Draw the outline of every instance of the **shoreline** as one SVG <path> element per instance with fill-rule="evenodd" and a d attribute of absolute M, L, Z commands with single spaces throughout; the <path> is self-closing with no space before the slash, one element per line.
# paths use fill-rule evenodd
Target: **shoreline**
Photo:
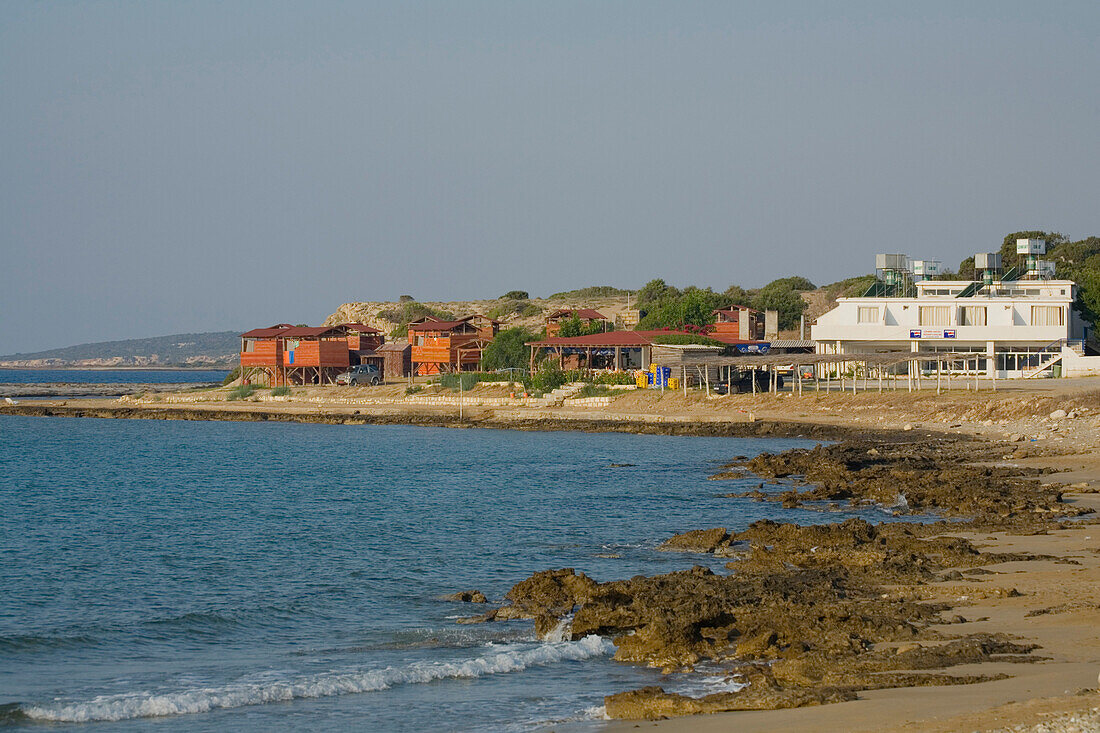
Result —
<path fill-rule="evenodd" d="M 1031 724 L 1060 714 L 1085 712 L 1100 704 L 1096 690 L 1100 661 L 1100 548 L 1100 520 L 1094 512 L 1064 528 L 1052 525 L 1027 536 L 962 525 L 943 534 L 966 538 L 983 553 L 1009 552 L 1051 556 L 1046 560 L 1010 561 L 979 566 L 994 575 L 991 585 L 1011 584 L 1017 595 L 972 594 L 983 580 L 934 580 L 909 587 L 927 602 L 943 603 L 964 613 L 968 620 L 943 632 L 1007 633 L 1014 639 L 1038 644 L 1035 657 L 1050 657 L 1030 664 L 1011 664 L 996 660 L 950 667 L 950 674 L 1011 675 L 1007 678 L 948 686 L 904 686 L 865 690 L 848 702 L 770 710 L 725 712 L 653 721 L 626 720 L 603 723 L 600 729 L 616 733 L 641 727 L 673 733 L 705 733 L 733 728 L 748 731 L 864 730 L 915 731 L 984 730 Z M 277 422 L 605 432 L 730 437 L 797 437 L 827 441 L 864 440 L 888 445 L 927 444 L 940 439 L 990 441 L 1005 447 L 994 463 L 1029 468 L 1050 467 L 1061 472 L 1038 476 L 1038 482 L 1074 483 L 1081 491 L 1066 491 L 1067 503 L 1100 510 L 1099 409 L 1067 431 L 1042 414 L 1061 398 L 1100 407 L 1093 384 L 1064 395 L 1043 385 L 1020 394 L 932 396 L 901 409 L 889 399 L 878 399 L 881 415 L 871 419 L 859 412 L 877 400 L 834 395 L 815 400 L 816 410 L 793 401 L 765 397 L 756 402 L 755 416 L 728 409 L 724 415 L 696 414 L 665 410 L 636 411 L 468 408 L 460 420 L 457 410 L 382 406 L 228 402 L 180 405 L 90 400 L 0 406 L 0 415 Z M 1023 401 L 1022 416 L 982 420 L 996 399 Z M 1006 443 L 1008 430 L 1021 430 L 1025 438 Z M 979 407 L 987 410 L 974 417 L 967 411 Z"/>
<path fill-rule="evenodd" d="M 522 414 L 517 411 L 471 408 L 461 418 L 456 410 L 367 410 L 350 408 L 298 411 L 253 407 L 163 405 L 99 404 L 107 400 L 76 398 L 56 402 L 47 400 L 11 405 L 0 404 L 0 415 L 108 419 L 269 422 L 341 425 L 357 425 L 500 429 L 538 431 L 614 432 L 640 434 L 704 437 L 765 437 L 831 440 L 874 438 L 890 442 L 931 438 L 937 435 L 935 431 L 916 429 L 909 431 L 774 419 L 704 420 L 657 415 L 612 416 L 598 417 L 586 414 Z"/>

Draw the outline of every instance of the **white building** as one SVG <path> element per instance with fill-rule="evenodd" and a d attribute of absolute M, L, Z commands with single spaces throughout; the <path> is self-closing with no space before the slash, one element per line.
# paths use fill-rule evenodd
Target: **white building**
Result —
<path fill-rule="evenodd" d="M 884 282 L 904 281 L 904 286 L 892 290 L 894 294 L 839 299 L 837 307 L 819 318 L 810 331 L 818 353 L 867 353 L 897 351 L 974 353 L 984 356 L 970 360 L 964 371 L 1002 378 L 1060 375 L 1065 361 L 1069 373 L 1080 366 L 1089 329 L 1072 306 L 1077 294 L 1075 282 L 1042 278 L 1051 274 L 1043 261 L 1033 268 L 1030 261 L 1025 279 L 995 279 L 1001 266 L 997 256 L 979 281 L 911 281 L 911 272 L 889 273 Z M 994 256 L 980 256 L 980 263 Z"/>

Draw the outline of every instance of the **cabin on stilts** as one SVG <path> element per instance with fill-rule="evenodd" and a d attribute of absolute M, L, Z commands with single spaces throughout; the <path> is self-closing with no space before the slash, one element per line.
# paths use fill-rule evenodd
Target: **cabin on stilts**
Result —
<path fill-rule="evenodd" d="M 408 338 L 411 345 L 411 360 L 413 372 L 417 376 L 476 370 L 480 364 L 482 349 L 494 339 L 499 330 L 499 321 L 479 315 L 473 315 L 454 320 L 446 321 L 432 319 L 410 324 L 408 328 Z"/>

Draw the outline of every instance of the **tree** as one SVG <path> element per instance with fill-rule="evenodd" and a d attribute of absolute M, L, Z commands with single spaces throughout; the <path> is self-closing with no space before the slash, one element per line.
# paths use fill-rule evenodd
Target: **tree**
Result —
<path fill-rule="evenodd" d="M 791 276 L 772 281 L 771 285 L 782 285 L 796 291 L 811 291 L 817 289 L 815 285 L 805 277 L 799 276 Z"/>
<path fill-rule="evenodd" d="M 562 337 L 569 337 L 582 336 L 596 333 L 600 333 L 604 331 L 604 327 L 603 323 L 596 321 L 586 321 L 581 319 L 575 312 L 572 317 L 562 323 L 558 335 Z"/>
<path fill-rule="evenodd" d="M 734 305 L 740 305 L 747 306 L 751 303 L 752 297 L 748 291 L 737 285 L 732 285 L 722 293 L 722 303 L 719 307 Z"/>
<path fill-rule="evenodd" d="M 781 282 L 773 282 L 760 289 L 754 297 L 752 307 L 761 311 L 774 310 L 778 312 L 779 329 L 792 329 L 798 325 L 800 317 L 807 308 L 807 304 L 798 292 Z"/>
<path fill-rule="evenodd" d="M 681 315 L 679 325 L 691 324 L 698 326 L 705 326 L 713 322 L 715 318 L 713 312 L 717 306 L 716 300 L 718 296 L 709 290 L 692 289 L 681 298 L 679 303 Z"/>
<path fill-rule="evenodd" d="M 512 290 L 500 297 L 501 300 L 528 300 L 530 297 L 528 291 L 516 290 Z"/>
<path fill-rule="evenodd" d="M 510 368 L 524 368 L 528 365 L 529 353 L 526 342 L 537 339 L 537 334 L 520 327 L 516 327 L 500 331 L 490 344 L 483 349 L 481 366 L 482 370 L 491 371 Z"/>
<path fill-rule="evenodd" d="M 674 287 L 667 285 L 663 279 L 655 279 L 650 281 L 637 292 L 637 307 L 641 309 L 645 309 L 647 305 L 657 305 L 672 298 L 676 298 L 680 296 L 680 291 Z"/>

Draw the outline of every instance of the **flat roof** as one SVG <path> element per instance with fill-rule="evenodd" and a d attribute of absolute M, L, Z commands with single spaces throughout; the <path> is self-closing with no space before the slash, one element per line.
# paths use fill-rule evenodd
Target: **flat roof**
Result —
<path fill-rule="evenodd" d="M 655 355 L 654 362 L 666 366 L 728 366 L 749 367 L 776 366 L 790 364 L 800 365 L 835 364 L 859 362 L 871 365 L 885 366 L 914 361 L 953 361 L 976 358 L 986 358 L 985 352 L 921 352 L 898 351 L 886 352 L 851 354 L 779 354 L 731 356 L 692 354 L 669 355 L 665 356 Z"/>
<path fill-rule="evenodd" d="M 769 343 L 765 341 L 746 340 L 715 333 L 702 334 L 662 329 L 658 330 L 634 331 L 615 331 L 571 337 L 552 337 L 526 343 L 530 346 L 595 347 L 633 347 L 658 345 L 663 346 L 668 344 L 658 344 L 653 340 L 665 336 L 696 336 L 729 345 Z M 713 344 L 697 344 L 701 346 L 708 346 Z"/>

